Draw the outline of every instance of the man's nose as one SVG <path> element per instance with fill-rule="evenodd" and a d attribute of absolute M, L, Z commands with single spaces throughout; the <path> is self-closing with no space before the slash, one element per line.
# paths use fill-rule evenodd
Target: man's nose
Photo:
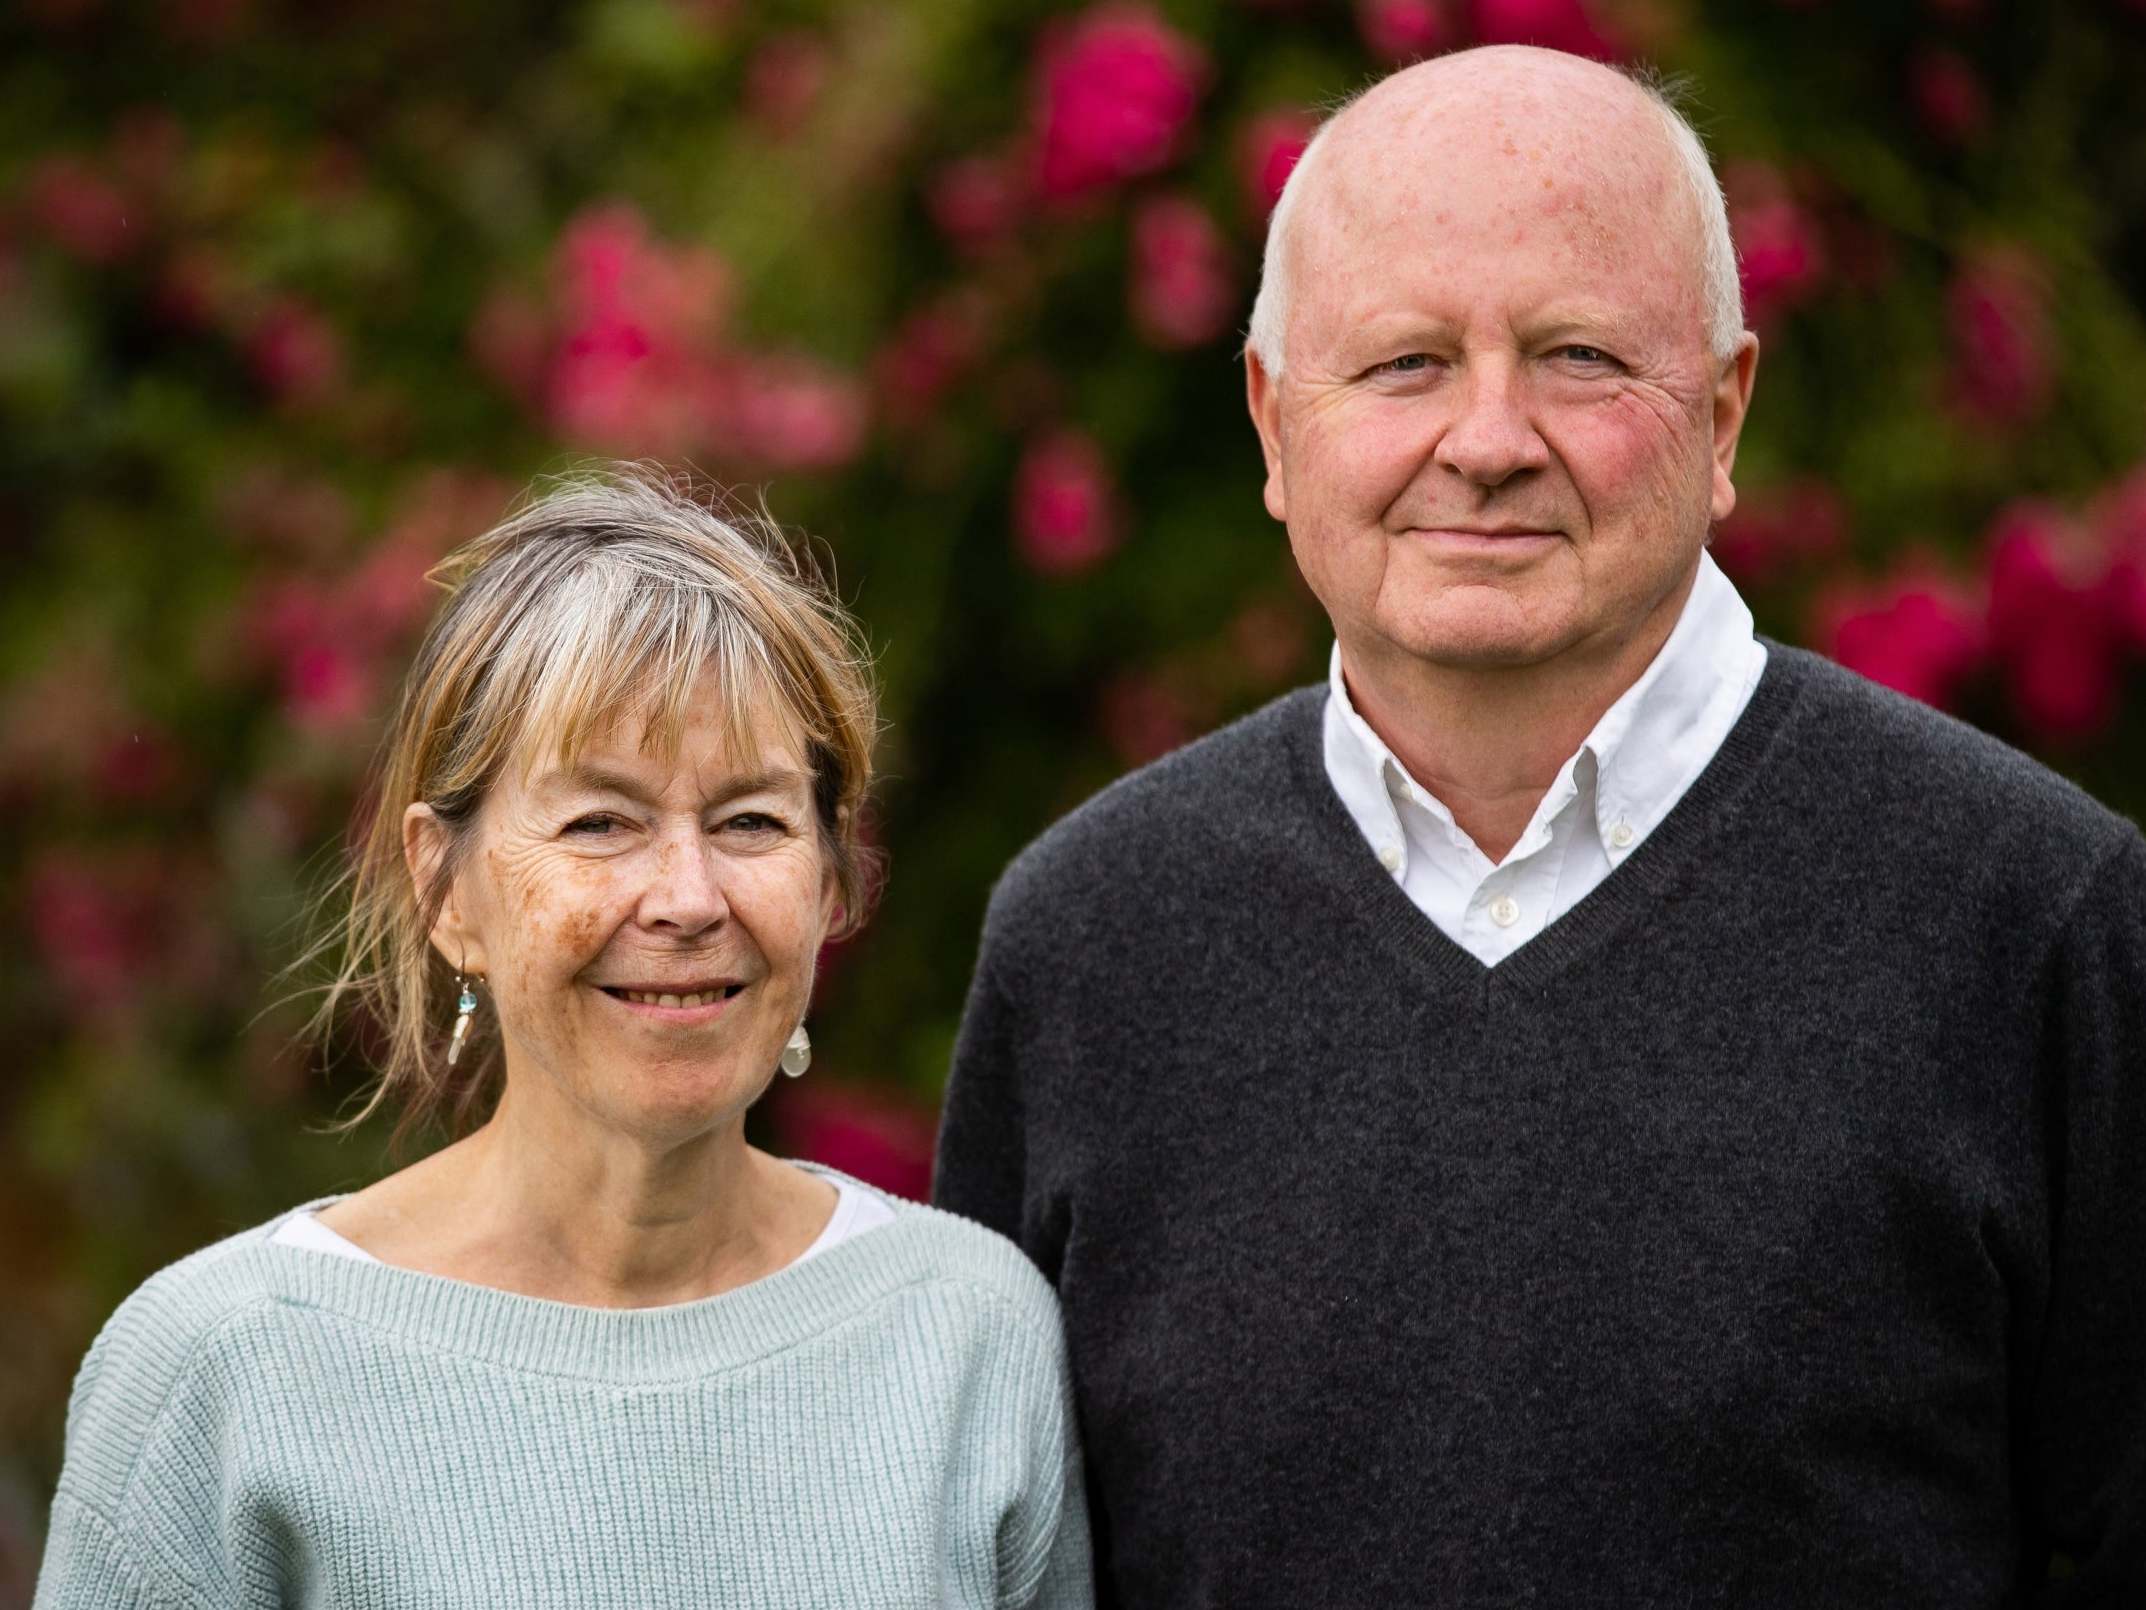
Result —
<path fill-rule="evenodd" d="M 1548 462 L 1548 449 L 1531 420 L 1524 381 L 1514 365 L 1496 360 L 1469 364 L 1459 385 L 1450 390 L 1456 410 L 1433 450 L 1434 463 L 1478 486 L 1495 487 L 1528 470 L 1539 469 Z"/>
<path fill-rule="evenodd" d="M 698 826 L 686 831 L 666 834 L 652 846 L 649 879 L 640 901 L 639 919 L 645 926 L 684 936 L 696 935 L 721 922 L 729 911 L 723 884 L 723 858 Z"/>

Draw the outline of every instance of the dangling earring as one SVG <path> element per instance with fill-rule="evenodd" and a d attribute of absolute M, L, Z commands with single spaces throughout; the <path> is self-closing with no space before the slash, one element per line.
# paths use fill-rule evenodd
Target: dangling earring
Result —
<path fill-rule="evenodd" d="M 445 1060 L 448 1067 L 454 1067 L 464 1046 L 478 1002 L 474 989 L 474 980 L 466 978 L 458 971 L 457 978 L 458 993 L 457 1012 Z"/>
<path fill-rule="evenodd" d="M 783 1073 L 793 1078 L 803 1075 L 811 1065 L 811 1042 L 804 1023 L 800 1022 L 786 1044 L 780 1058 L 780 1066 Z"/>

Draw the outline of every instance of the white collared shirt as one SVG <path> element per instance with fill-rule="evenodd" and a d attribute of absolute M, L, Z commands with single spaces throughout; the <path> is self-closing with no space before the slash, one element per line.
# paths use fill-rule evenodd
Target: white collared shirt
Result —
<path fill-rule="evenodd" d="M 1416 782 L 1354 708 L 1344 682 L 1338 643 L 1333 651 L 1324 721 L 1324 759 L 1333 787 L 1379 861 L 1439 929 L 1488 966 L 1494 966 L 1563 915 L 1614 872 L 1666 816 L 1718 750 L 1751 697 L 1767 659 L 1749 609 L 1709 555 L 1702 552 L 1697 578 L 1674 630 L 1640 677 L 1611 705 L 1558 775 L 1504 861 L 1494 864 L 1462 830 L 1445 805 Z"/>

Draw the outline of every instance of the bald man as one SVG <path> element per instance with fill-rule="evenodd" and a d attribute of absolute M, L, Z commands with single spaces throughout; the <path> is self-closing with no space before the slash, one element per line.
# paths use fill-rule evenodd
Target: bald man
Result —
<path fill-rule="evenodd" d="M 1068 1326 L 1105 1602 L 1123 1605 L 2146 1605 L 2146 843 L 2135 828 L 2014 751 L 1790 647 L 1765 641 L 1704 543 L 1736 498 L 1731 473 L 1756 370 L 1719 191 L 1691 129 L 1653 92 L 1606 68 L 1537 50 L 1463 52 L 1395 74 L 1328 123 L 1293 176 L 1274 219 L 1246 365 L 1267 500 L 1337 637 L 1329 677 L 1124 780 L 1055 826 L 1015 862 L 993 897 L 944 1113 L 938 1199 L 1017 1238 L 1060 1290 Z"/>

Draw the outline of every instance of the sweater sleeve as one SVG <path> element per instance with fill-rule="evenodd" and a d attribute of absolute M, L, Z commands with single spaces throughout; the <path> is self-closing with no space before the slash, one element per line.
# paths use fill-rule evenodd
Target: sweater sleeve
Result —
<path fill-rule="evenodd" d="M 2029 1516 L 2071 1571 L 2052 1579 L 2040 1600 L 2047 1610 L 2146 1603 L 2146 841 L 2133 829 L 2083 892 L 2057 946 L 2047 1020 L 2052 1252 L 2050 1295 L 2034 1377 L 2024 1463 L 2033 1485 Z"/>
<path fill-rule="evenodd" d="M 943 1109 L 934 1170 L 933 1201 L 941 1207 L 981 1223 L 1020 1243 L 1026 1182 L 1026 1145 L 1019 1068 L 1021 1040 L 1017 1011 L 998 981 L 992 931 L 988 923 L 959 1031 Z"/>
<path fill-rule="evenodd" d="M 1038 1292 L 1049 1311 L 1049 1341 L 1036 1368 L 1026 1371 L 1022 1395 L 1030 1404 L 1027 1415 L 1031 1431 L 1025 1491 L 1002 1541 L 1000 1604 L 1003 1610 L 1093 1610 L 1094 1593 L 1082 1456 L 1064 1346 L 1054 1301 L 1038 1280 Z"/>
<path fill-rule="evenodd" d="M 195 1600 L 155 1590 L 122 1532 L 96 1510 L 63 1490 L 55 1500 L 32 1610 L 194 1610 Z"/>

